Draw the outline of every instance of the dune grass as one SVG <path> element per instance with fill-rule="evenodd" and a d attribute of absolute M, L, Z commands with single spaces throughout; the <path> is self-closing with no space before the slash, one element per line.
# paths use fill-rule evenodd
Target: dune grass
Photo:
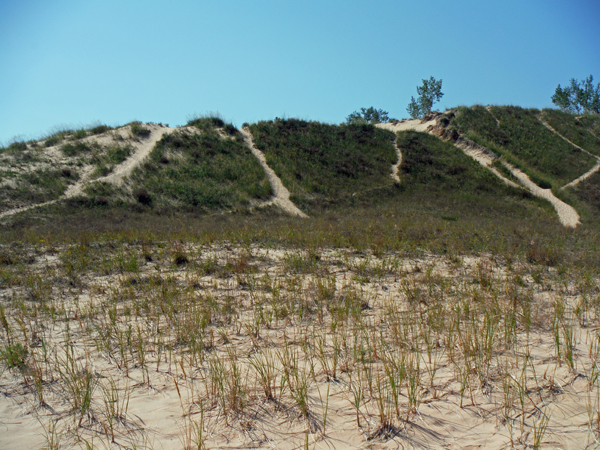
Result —
<path fill-rule="evenodd" d="M 102 177 L 111 173 L 117 165 L 125 161 L 131 154 L 133 149 L 130 145 L 122 145 L 120 146 L 114 146 L 106 148 L 103 152 L 98 152 L 91 157 L 91 162 L 95 164 L 96 168 L 91 177 Z"/>
<path fill-rule="evenodd" d="M 600 355 L 599 347 L 581 343 L 596 341 L 600 307 L 594 295 L 597 273 L 590 266 L 570 265 L 579 256 L 555 247 L 566 233 L 553 237 L 548 248 L 538 233 L 553 231 L 551 222 L 517 223 L 498 232 L 498 221 L 488 226 L 475 213 L 452 222 L 405 209 L 415 198 L 393 211 L 366 209 L 301 221 L 280 217 L 230 216 L 217 220 L 170 218 L 171 234 L 164 233 L 157 215 L 154 224 L 132 217 L 129 233 L 91 233 L 81 230 L 66 242 L 40 240 L 40 230 L 21 231 L 29 241 L 0 246 L 0 363 L 8 395 L 30 400 L 42 418 L 48 419 L 47 405 L 62 419 L 46 431 L 47 440 L 61 439 L 64 446 L 85 439 L 145 448 L 142 437 L 150 431 L 142 419 L 150 411 L 135 409 L 133 398 L 163 402 L 167 393 L 181 403 L 167 411 L 182 423 L 181 440 L 218 448 L 222 431 L 241 426 L 254 431 L 274 421 L 287 432 L 270 436 L 271 443 L 300 439 L 288 430 L 301 430 L 300 438 L 327 443 L 335 423 L 341 423 L 368 444 L 419 437 L 425 420 L 434 427 L 452 418 L 441 416 L 432 421 L 430 407 L 450 405 L 475 423 L 487 419 L 505 441 L 543 442 L 547 405 L 561 407 L 564 400 L 581 410 L 600 388 L 593 368 Z M 458 252 L 466 247 L 440 248 L 435 256 L 424 252 L 435 241 L 465 242 L 482 254 L 473 260 Z M 600 406 L 589 403 L 590 417 L 580 432 L 592 438 L 598 428 L 594 418 Z M 555 418 L 548 430 L 554 440 L 564 438 L 563 418 Z M 397 251 L 375 242 L 387 234 Z M 572 388 L 562 381 L 571 376 L 582 383 Z M 492 405 L 483 419 L 475 405 Z M 524 255 L 512 243 L 527 241 Z M 576 305 L 568 300 L 573 294 L 582 299 Z M 292 247 L 278 247 L 277 239 Z M 504 255 L 496 251 L 506 244 Z"/>
<path fill-rule="evenodd" d="M 166 134 L 125 186 L 91 183 L 82 197 L 37 209 L 0 223 L 0 382 L 2 393 L 23 403 L 40 418 L 48 448 L 80 446 L 150 448 L 162 445 L 160 435 L 146 423 L 150 400 L 163 407 L 157 428 L 178 425 L 182 448 L 208 448 L 265 446 L 300 448 L 339 445 L 338 426 L 353 446 L 376 446 L 387 441 L 437 444 L 467 443 L 494 430 L 486 445 L 539 447 L 573 438 L 592 443 L 600 433 L 599 323 L 600 175 L 596 174 L 566 193 L 591 211 L 577 229 L 562 228 L 551 206 L 520 189 L 512 189 L 452 145 L 426 133 L 404 132 L 395 135 L 367 126 L 333 126 L 293 120 L 252 124 L 254 139 L 295 197 L 311 205 L 311 217 L 303 220 L 283 215 L 276 208 L 242 209 L 272 194 L 263 172 L 234 129 L 219 118 L 203 117 L 189 122 L 195 129 Z M 468 111 L 456 116 L 471 135 L 512 157 L 516 126 L 500 129 L 489 112 L 473 108 L 473 114 L 487 114 L 480 124 L 472 123 Z M 78 174 L 57 170 L 51 174 L 31 172 L 27 184 L 50 191 Z M 392 183 L 390 165 L 396 161 L 393 139 L 403 152 L 399 183 Z M 118 146 L 96 163 L 111 164 L 126 158 L 127 149 Z M 448 429 L 466 426 L 475 431 L 446 438 Z M 566 409 L 578 415 L 569 418 L 551 411 Z M 86 159 L 100 155 L 85 149 Z"/>
<path fill-rule="evenodd" d="M 134 192 L 144 190 L 148 195 L 144 203 L 159 207 L 177 207 L 207 210 L 218 210 L 250 205 L 251 201 L 267 200 L 271 195 L 271 188 L 261 167 L 240 138 L 222 138 L 214 128 L 208 127 L 198 132 L 180 131 L 164 136 L 151 153 L 148 161 L 133 172 Z"/>
<path fill-rule="evenodd" d="M 268 163 L 281 179 L 293 197 L 301 202 L 310 199 L 325 199 L 333 200 L 364 190 L 391 184 L 391 165 L 396 162 L 397 157 L 393 145 L 394 135 L 388 131 L 378 129 L 371 125 L 330 125 L 293 119 L 284 120 L 278 119 L 274 121 L 262 121 L 250 126 L 255 145 L 264 152 Z"/>
<path fill-rule="evenodd" d="M 69 185 L 75 182 L 78 178 L 77 169 L 64 167 L 63 169 L 43 169 L 35 170 L 15 178 L 14 185 L 6 185 L 1 189 L 0 198 L 0 212 L 10 209 L 48 201 L 58 199 L 65 191 Z M 4 180 L 3 176 L 0 180 Z"/>
<path fill-rule="evenodd" d="M 397 144 L 403 155 L 401 167 L 401 183 L 411 190 L 421 190 L 447 192 L 462 192 L 469 195 L 476 195 L 480 193 L 487 193 L 502 196 L 511 194 L 521 196 L 513 188 L 509 188 L 499 179 L 455 146 L 431 135 L 412 131 L 398 133 Z"/>
<path fill-rule="evenodd" d="M 469 108 L 461 107 L 451 123 L 457 130 L 477 142 L 489 148 L 529 175 L 532 180 L 542 187 L 552 187 L 557 189 L 578 177 L 594 166 L 594 158 L 578 150 L 545 127 L 538 119 L 539 111 L 512 106 L 500 107 L 491 107 L 491 113 L 481 106 L 474 106 Z M 500 122 L 498 127 L 495 118 Z"/>
<path fill-rule="evenodd" d="M 542 118 L 559 133 L 570 141 L 591 153 L 600 156 L 600 138 L 594 135 L 594 122 L 592 117 L 588 120 L 584 117 L 579 117 L 573 114 L 554 109 L 544 109 L 541 114 Z"/>

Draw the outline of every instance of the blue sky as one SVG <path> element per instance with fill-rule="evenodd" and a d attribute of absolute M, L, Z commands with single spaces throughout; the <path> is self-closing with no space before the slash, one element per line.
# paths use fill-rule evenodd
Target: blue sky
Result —
<path fill-rule="evenodd" d="M 442 78 L 444 95 L 438 109 L 475 104 L 510 104 L 540 108 L 552 106 L 550 99 L 557 85 L 592 75 L 600 83 L 600 3 L 596 0 L 409 1 L 251 0 L 188 1 L 68 0 L 6 0 L 0 2 L 0 143 L 7 143 L 15 137 L 36 138 L 58 126 L 81 127 L 98 121 L 112 126 L 136 120 L 182 125 L 190 115 L 217 111 L 236 124 L 280 117 L 292 117 L 338 123 L 354 110 L 370 106 L 385 109 L 395 118 L 407 117 L 406 106 L 424 77 Z"/>

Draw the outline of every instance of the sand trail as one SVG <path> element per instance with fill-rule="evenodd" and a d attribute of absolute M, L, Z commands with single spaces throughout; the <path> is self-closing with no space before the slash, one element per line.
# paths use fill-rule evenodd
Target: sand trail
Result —
<path fill-rule="evenodd" d="M 165 134 L 173 132 L 175 129 L 152 124 L 144 126 L 149 129 L 150 129 L 151 133 L 149 137 L 141 141 L 136 147 L 136 152 L 113 170 L 113 172 L 106 176 L 95 181 L 102 181 L 113 184 L 122 184 L 126 177 L 130 175 L 134 168 L 138 166 L 150 153 L 156 144 Z"/>
<path fill-rule="evenodd" d="M 550 202 L 558 214 L 560 222 L 566 227 L 575 228 L 580 222 L 580 216 L 574 208 L 556 197 L 553 193 L 551 189 L 543 189 L 531 181 L 527 175 L 517 168 L 504 161 L 503 160 L 503 165 L 534 195 Z"/>
<path fill-rule="evenodd" d="M 144 126 L 150 130 L 150 134 L 148 137 L 132 143 L 135 150 L 134 154 L 129 157 L 122 163 L 118 165 L 114 168 L 113 172 L 106 176 L 93 180 L 93 182 L 104 182 L 117 185 L 122 184 L 135 168 L 147 157 L 154 147 L 164 134 L 174 131 L 175 129 L 152 124 L 147 124 Z M 66 190 L 64 194 L 57 199 L 41 203 L 13 209 L 0 213 L 0 219 L 33 209 L 54 204 L 62 200 L 68 199 L 82 194 L 83 190 L 90 180 L 90 178 L 95 166 L 89 165 L 83 169 L 79 181 L 69 186 Z M 85 140 L 89 142 L 98 142 L 104 144 L 112 141 L 111 135 L 107 134 L 96 137 L 90 137 Z"/>
<path fill-rule="evenodd" d="M 538 116 L 538 120 L 547 128 L 561 138 L 581 151 L 586 153 L 592 156 L 596 159 L 596 163 L 593 168 L 588 171 L 576 179 L 565 185 L 560 190 L 575 186 L 581 182 L 588 178 L 600 170 L 600 158 L 579 146 L 560 134 L 549 124 L 543 120 Z"/>
<path fill-rule="evenodd" d="M 508 185 L 515 187 L 520 187 L 520 186 L 502 175 L 498 170 L 491 166 L 492 163 L 496 157 L 491 151 L 461 136 L 454 144 L 469 156 L 491 171 L 504 182 Z M 388 123 L 376 124 L 377 127 L 394 132 L 414 130 L 414 131 L 427 132 L 431 134 L 436 129 L 437 123 L 436 119 L 428 120 L 423 122 L 418 118 L 413 120 L 406 120 L 396 123 Z M 393 172 L 392 177 L 399 182 L 398 174 L 398 170 L 401 163 L 401 153 L 396 144 L 396 149 L 399 155 L 399 162 L 392 167 Z"/>
<path fill-rule="evenodd" d="M 520 185 L 502 175 L 492 164 L 498 157 L 490 150 L 457 133 L 451 136 L 444 134 L 445 130 L 438 125 L 436 116 L 432 118 L 405 120 L 395 123 L 377 124 L 378 127 L 395 132 L 412 130 L 429 133 L 451 142 L 469 156 L 488 169 L 509 186 L 520 188 L 524 187 L 534 195 L 550 202 L 557 213 L 560 222 L 566 227 L 575 228 L 580 222 L 580 216 L 574 208 L 556 197 L 550 189 L 543 189 L 533 183 L 527 175 L 520 170 L 505 162 L 501 163 L 520 181 Z"/>
<path fill-rule="evenodd" d="M 290 215 L 308 219 L 308 216 L 304 213 L 289 199 L 290 195 L 289 191 L 283 184 L 281 180 L 271 168 L 270 168 L 262 151 L 261 151 L 254 146 L 251 134 L 247 129 L 239 130 L 243 137 L 246 145 L 257 159 L 261 165 L 273 190 L 273 198 L 265 204 L 274 204 Z"/>
<path fill-rule="evenodd" d="M 422 132 L 428 132 L 429 126 L 433 127 L 437 125 L 437 118 L 432 119 L 424 121 L 420 119 L 405 119 L 401 121 L 393 123 L 380 123 L 376 125 L 377 127 L 391 131 L 395 133 L 399 131 L 407 131 L 412 130 Z"/>
<path fill-rule="evenodd" d="M 394 147 L 396 151 L 397 155 L 397 159 L 398 158 L 396 163 L 392 165 L 392 171 L 391 176 L 394 181 L 399 183 L 400 182 L 399 173 L 399 169 L 402 162 L 402 153 L 400 149 L 397 144 L 396 140 L 394 140 Z"/>
<path fill-rule="evenodd" d="M 496 123 L 498 128 L 500 127 L 500 122 L 497 117 L 493 114 L 491 107 L 492 106 L 488 106 L 490 105 L 486 106 L 486 109 L 494 119 Z"/>

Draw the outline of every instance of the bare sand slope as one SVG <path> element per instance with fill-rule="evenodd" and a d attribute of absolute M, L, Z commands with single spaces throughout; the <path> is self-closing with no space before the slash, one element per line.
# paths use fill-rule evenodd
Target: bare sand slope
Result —
<path fill-rule="evenodd" d="M 538 118 L 543 125 L 558 136 L 581 151 L 586 153 L 594 157 L 597 161 L 593 168 L 576 179 L 565 185 L 560 189 L 566 189 L 566 188 L 575 186 L 595 173 L 600 169 L 600 158 L 584 149 L 563 136 L 559 133 L 549 124 L 545 121 L 538 117 Z"/>
<path fill-rule="evenodd" d="M 247 128 L 239 130 L 243 137 L 245 143 L 262 166 L 273 190 L 273 198 L 266 204 L 274 204 L 290 215 L 304 218 L 309 217 L 299 209 L 296 206 L 289 198 L 290 194 L 288 190 L 283 184 L 280 179 L 268 165 L 264 154 L 254 146 L 251 134 Z"/>

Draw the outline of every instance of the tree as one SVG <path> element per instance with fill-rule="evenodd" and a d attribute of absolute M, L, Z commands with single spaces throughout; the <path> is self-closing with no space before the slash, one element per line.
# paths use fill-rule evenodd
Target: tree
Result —
<path fill-rule="evenodd" d="M 555 91 L 555 93 L 551 98 L 553 103 L 564 111 L 580 114 L 581 113 L 589 113 L 600 114 L 600 83 L 594 88 L 592 74 L 588 78 L 581 82 L 571 78 L 570 85 L 563 89 L 559 84 Z"/>
<path fill-rule="evenodd" d="M 421 87 L 417 87 L 417 92 L 419 96 L 418 100 L 411 96 L 411 101 L 407 107 L 407 111 L 412 118 L 421 118 L 430 113 L 432 109 L 433 104 L 441 99 L 444 94 L 441 92 L 442 80 L 437 81 L 433 76 L 429 80 L 423 79 L 423 84 Z"/>
<path fill-rule="evenodd" d="M 347 116 L 346 121 L 349 124 L 356 124 L 365 123 L 374 124 L 384 122 L 388 122 L 389 120 L 388 112 L 381 109 L 378 110 L 373 107 L 367 108 L 361 108 L 361 112 L 356 111 Z"/>

